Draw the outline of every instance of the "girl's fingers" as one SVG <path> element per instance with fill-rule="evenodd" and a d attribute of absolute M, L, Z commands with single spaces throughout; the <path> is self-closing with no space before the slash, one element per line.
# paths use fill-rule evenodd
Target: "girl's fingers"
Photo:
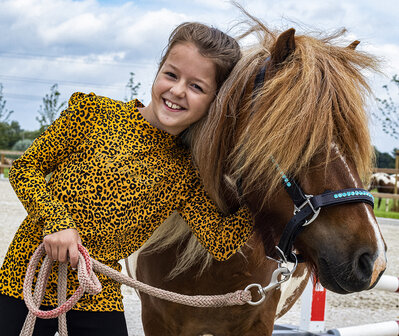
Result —
<path fill-rule="evenodd" d="M 72 268 L 76 268 L 78 263 L 79 257 L 79 253 L 78 249 L 77 244 L 72 245 L 68 248 L 62 246 L 56 247 L 58 246 L 52 246 L 49 244 L 45 244 L 45 249 L 47 254 L 52 260 L 61 262 L 63 263 L 70 262 Z"/>
<path fill-rule="evenodd" d="M 72 267 L 75 268 L 77 267 L 79 256 L 78 247 L 78 243 L 82 243 L 78 231 L 75 229 L 66 229 L 55 233 L 45 236 L 43 240 L 45 245 L 45 250 L 49 257 L 56 261 L 64 263 L 70 261 Z"/>
<path fill-rule="evenodd" d="M 44 244 L 46 253 L 49 257 L 50 258 L 52 258 L 52 253 L 51 246 L 48 244 L 46 243 Z"/>
<path fill-rule="evenodd" d="M 59 246 L 58 251 L 58 261 L 62 263 L 66 263 L 67 261 L 67 256 L 68 250 L 67 248 L 63 246 Z"/>
<path fill-rule="evenodd" d="M 79 253 L 77 244 L 74 244 L 69 247 L 68 253 L 69 257 L 69 261 L 71 265 L 72 268 L 76 269 L 78 262 L 79 257 Z"/>
<path fill-rule="evenodd" d="M 56 246 L 52 246 L 51 249 L 51 256 L 55 262 L 56 261 L 58 260 L 58 247 Z"/>

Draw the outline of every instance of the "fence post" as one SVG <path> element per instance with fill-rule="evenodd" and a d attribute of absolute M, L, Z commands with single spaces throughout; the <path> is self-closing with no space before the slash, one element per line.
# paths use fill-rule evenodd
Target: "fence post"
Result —
<path fill-rule="evenodd" d="M 301 316 L 300 325 L 299 329 L 302 330 L 315 333 L 323 332 L 325 324 L 325 314 L 326 294 L 326 290 L 313 276 L 313 282 L 310 278 L 305 289 L 301 297 Z"/>

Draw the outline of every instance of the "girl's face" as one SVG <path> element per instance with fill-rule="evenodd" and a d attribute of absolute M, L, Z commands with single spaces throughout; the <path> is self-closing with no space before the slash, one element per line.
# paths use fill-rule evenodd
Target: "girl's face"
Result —
<path fill-rule="evenodd" d="M 215 77 L 216 73 L 215 66 L 212 60 L 201 55 L 192 43 L 179 43 L 172 48 L 165 62 L 161 68 L 154 82 L 152 90 L 152 100 L 150 104 L 141 111 L 144 117 L 154 126 L 171 134 L 176 135 L 206 115 L 210 105 L 215 96 L 217 86 Z"/>

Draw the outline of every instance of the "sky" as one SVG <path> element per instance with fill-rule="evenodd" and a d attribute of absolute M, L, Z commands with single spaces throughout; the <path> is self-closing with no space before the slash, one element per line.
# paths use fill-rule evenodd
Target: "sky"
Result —
<path fill-rule="evenodd" d="M 14 111 L 11 118 L 18 121 L 23 129 L 35 130 L 40 126 L 36 120 L 43 97 L 56 82 L 63 100 L 67 100 L 74 91 L 91 92 L 116 99 L 124 99 L 128 94 L 126 87 L 130 72 L 135 72 L 135 79 L 141 83 L 139 97 L 146 105 L 150 100 L 150 91 L 159 60 L 166 45 L 169 34 L 177 24 L 187 21 L 198 21 L 228 31 L 244 17 L 229 1 L 215 0 L 168 1 L 78 0 L 0 0 L 0 77 L 7 108 Z M 305 0 L 240 0 L 241 5 L 266 23 L 270 27 L 282 30 L 294 27 L 298 34 L 311 31 L 331 32 L 343 27 L 349 29 L 345 39 L 350 42 L 356 39 L 360 40 L 359 50 L 366 51 L 381 58 L 383 75 L 366 74 L 376 96 L 384 98 L 386 93 L 381 86 L 388 84 L 393 97 L 398 97 L 397 89 L 389 82 L 393 75 L 399 73 L 399 11 L 396 0 L 337 0 L 333 1 Z M 389 152 L 395 147 L 399 147 L 399 141 L 384 134 L 378 122 L 372 119 L 370 126 L 373 142 L 380 151 Z M 377 104 L 370 100 L 369 111 L 377 111 Z M 237 31 L 231 30 L 232 35 Z"/>

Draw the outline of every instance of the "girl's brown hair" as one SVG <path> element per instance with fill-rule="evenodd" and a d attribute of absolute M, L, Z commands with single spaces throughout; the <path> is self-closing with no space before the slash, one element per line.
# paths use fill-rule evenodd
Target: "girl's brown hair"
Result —
<path fill-rule="evenodd" d="M 193 43 L 198 49 L 199 53 L 203 56 L 211 59 L 215 65 L 217 89 L 218 91 L 224 81 L 228 76 L 235 65 L 241 57 L 240 47 L 236 40 L 218 29 L 196 22 L 187 22 L 181 24 L 174 29 L 169 38 L 165 53 L 162 57 L 159 65 L 158 72 L 159 72 L 166 60 L 171 50 L 176 44 L 183 43 Z"/>

